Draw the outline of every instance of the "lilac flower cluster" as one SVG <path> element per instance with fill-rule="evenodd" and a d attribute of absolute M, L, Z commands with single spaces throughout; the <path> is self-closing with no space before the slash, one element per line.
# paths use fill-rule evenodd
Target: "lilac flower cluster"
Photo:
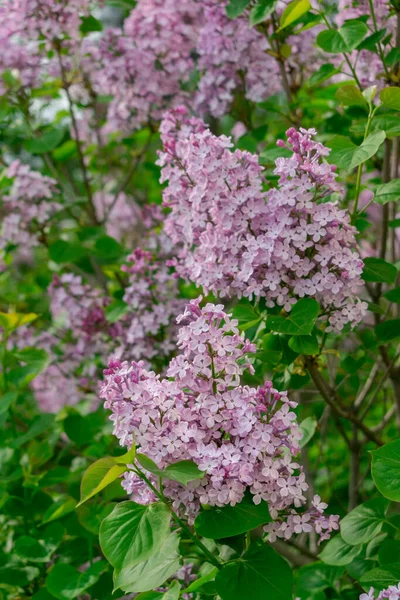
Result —
<path fill-rule="evenodd" d="M 128 355 L 131 359 L 136 360 L 146 359 L 146 364 L 150 365 L 152 359 L 157 356 L 163 358 L 170 355 L 175 348 L 176 330 L 174 320 L 175 316 L 182 310 L 184 301 L 178 298 L 178 280 L 172 276 L 165 260 L 161 257 L 156 259 L 151 252 L 138 248 L 127 258 L 129 265 L 123 266 L 122 270 L 129 273 L 129 281 L 124 294 L 124 301 L 128 304 L 130 311 L 126 319 L 126 329 L 124 333 L 124 356 Z"/>
<path fill-rule="evenodd" d="M 380 87 L 384 87 L 385 83 L 385 71 L 380 57 L 377 53 L 367 49 L 353 51 L 349 57 L 354 67 L 359 80 L 362 86 L 366 88 L 373 85 Z M 336 22 L 339 27 L 346 21 L 352 19 L 357 19 L 363 16 L 368 17 L 366 23 L 373 32 L 374 25 L 368 0 L 339 0 L 338 5 L 338 11 L 336 17 Z M 374 0 L 373 4 L 378 32 L 386 29 L 388 35 L 395 36 L 396 26 L 396 15 L 390 11 L 390 6 L 388 0 Z M 338 57 L 333 57 L 333 63 L 339 66 L 343 59 L 341 55 Z"/>
<path fill-rule="evenodd" d="M 375 595 L 375 591 L 373 587 L 370 588 L 369 592 L 360 595 L 359 600 L 382 600 L 386 599 L 391 600 L 400 600 L 400 582 L 398 585 L 394 585 L 390 586 L 386 589 L 381 591 L 376 597 Z"/>
<path fill-rule="evenodd" d="M 237 328 L 237 322 L 224 312 L 222 305 L 207 304 L 200 309 L 200 298 L 190 302 L 177 320 L 182 325 L 178 334 L 179 355 L 171 360 L 165 379 L 143 368 L 143 362 L 110 361 L 100 395 L 105 401 L 105 407 L 111 410 L 115 434 L 122 445 L 129 446 L 134 443 L 161 468 L 181 460 L 193 460 L 205 475 L 200 480 L 193 481 L 185 487 L 178 483 L 165 481 L 164 494 L 172 500 L 175 509 L 193 521 L 202 504 L 214 506 L 235 505 L 243 499 L 245 492 L 249 490 L 255 504 L 267 501 L 271 514 L 281 524 L 282 515 L 303 506 L 306 500 L 304 493 L 308 487 L 302 469 L 295 460 L 301 435 L 293 410 L 297 404 L 289 400 L 286 392 L 275 391 L 270 381 L 258 389 L 241 385 L 241 377 L 245 370 L 252 369 L 248 356 L 256 349 Z M 136 502 L 147 503 L 154 500 L 154 494 L 134 472 L 130 471 L 125 477 L 123 485 Z M 314 511 L 309 518 L 298 517 L 323 529 L 325 538 L 331 528 L 337 528 L 337 517 L 330 522 L 322 516 L 324 505 L 316 498 Z M 154 485 L 158 485 L 156 476 L 146 473 Z M 289 525 L 294 532 L 297 527 Z"/>
<path fill-rule="evenodd" d="M 60 209 L 60 205 L 51 199 L 58 194 L 57 181 L 36 171 L 31 170 L 29 166 L 22 164 L 19 160 L 15 160 L 7 169 L 6 176 L 12 180 L 10 189 L 2 198 L 2 208 L 3 216 L 0 231 L 0 251 L 6 249 L 8 245 L 20 245 L 25 250 L 38 245 L 40 236 L 47 223 L 56 212 Z"/>
<path fill-rule="evenodd" d="M 316 131 L 288 129 L 288 146 L 293 152 L 293 157 L 277 159 L 275 172 L 279 177 L 278 187 L 265 192 L 262 171 L 257 156 L 241 150 L 232 151 L 231 139 L 224 136 L 216 137 L 196 120 L 188 119 L 185 109 L 169 111 L 161 127 L 161 134 L 164 147 L 157 162 L 162 168 L 161 182 L 169 181 L 164 191 L 164 205 L 172 209 L 165 223 L 165 230 L 175 244 L 182 244 L 175 265 L 180 275 L 221 296 L 265 297 L 268 306 L 278 305 L 289 311 L 299 298 L 315 297 L 329 316 L 329 327 L 339 332 L 346 323 L 358 324 L 366 310 L 366 304 L 358 300 L 363 264 L 355 248 L 355 231 L 346 212 L 328 197 L 341 189 L 335 181 L 335 168 L 323 160 L 330 150 L 312 139 Z"/>
<path fill-rule="evenodd" d="M 172 0 L 140 0 L 126 20 L 122 31 L 114 29 L 108 30 L 98 44 L 90 40 L 86 46 L 85 69 L 93 83 L 95 92 L 114 96 L 108 110 L 106 132 L 118 130 L 131 131 L 150 119 L 160 119 L 164 110 L 172 104 L 182 102 L 188 95 L 182 90 L 182 84 L 187 83 L 191 72 L 194 68 L 193 51 L 196 45 L 197 32 L 201 18 L 201 5 L 194 0 L 177 3 Z"/>

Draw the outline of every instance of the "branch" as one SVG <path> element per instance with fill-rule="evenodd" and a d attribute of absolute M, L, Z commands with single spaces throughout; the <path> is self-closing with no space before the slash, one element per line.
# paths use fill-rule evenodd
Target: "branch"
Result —
<path fill-rule="evenodd" d="M 379 446 L 383 445 L 382 440 L 359 419 L 354 413 L 350 411 L 344 406 L 340 397 L 334 389 L 326 381 L 321 374 L 313 361 L 310 357 L 306 357 L 305 363 L 308 371 L 314 383 L 327 403 L 332 409 L 338 417 L 345 418 L 355 425 L 358 429 L 364 433 L 368 440 L 372 441 Z"/>

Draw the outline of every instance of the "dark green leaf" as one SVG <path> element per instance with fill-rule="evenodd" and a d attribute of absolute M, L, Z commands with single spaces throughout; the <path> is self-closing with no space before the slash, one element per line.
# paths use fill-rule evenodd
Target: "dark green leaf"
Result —
<path fill-rule="evenodd" d="M 230 19 L 233 19 L 239 16 L 247 7 L 250 4 L 251 0 L 230 0 L 226 7 L 226 11 L 227 15 Z"/>
<path fill-rule="evenodd" d="M 167 467 L 163 472 L 162 477 L 166 479 L 174 480 L 186 486 L 190 482 L 195 480 L 200 479 L 204 476 L 204 472 L 200 470 L 194 462 L 189 460 L 184 460 L 172 464 Z"/>
<path fill-rule="evenodd" d="M 360 582 L 366 590 L 373 586 L 378 591 L 388 588 L 390 586 L 398 584 L 400 579 L 400 562 L 387 564 L 382 567 L 380 567 L 373 569 L 362 576 Z"/>
<path fill-rule="evenodd" d="M 195 520 L 195 527 L 198 534 L 204 537 L 212 539 L 220 539 L 230 537 L 244 533 L 268 522 L 272 521 L 269 511 L 267 503 L 263 502 L 257 505 L 253 502 L 251 495 L 246 495 L 242 501 L 234 506 L 217 507 L 202 511 Z"/>
<path fill-rule="evenodd" d="M 109 305 L 108 305 L 105 311 L 106 318 L 110 323 L 114 323 L 121 319 L 125 314 L 131 310 L 128 304 L 121 300 L 116 300 Z"/>
<path fill-rule="evenodd" d="M 288 343 L 290 348 L 299 354 L 308 355 L 314 355 L 319 353 L 319 346 L 317 338 L 313 336 L 309 335 L 305 336 L 303 335 L 299 335 L 290 338 Z"/>
<path fill-rule="evenodd" d="M 372 456 L 372 463 L 371 472 L 376 486 L 383 496 L 395 502 L 400 502 L 400 440 L 395 440 L 371 452 Z M 400 326 L 399 328 L 399 336 L 400 334 Z"/>
<path fill-rule="evenodd" d="M 36 154 L 40 154 L 50 152 L 56 148 L 64 137 L 64 129 L 52 129 L 42 134 L 38 137 L 30 140 L 27 140 L 24 145 L 27 151 Z"/>
<path fill-rule="evenodd" d="M 85 34 L 85 33 L 96 32 L 102 31 L 103 29 L 102 23 L 92 15 L 88 15 L 90 16 L 85 16 L 81 17 L 81 20 L 80 31 Z"/>
<path fill-rule="evenodd" d="M 365 281 L 370 282 L 375 282 L 394 283 L 397 275 L 397 268 L 393 265 L 389 263 L 382 259 L 374 257 L 369 257 L 364 259 L 364 268 L 362 276 Z"/>
<path fill-rule="evenodd" d="M 342 102 L 345 106 L 360 106 L 367 109 L 369 105 L 361 92 L 356 86 L 352 85 L 344 85 L 337 90 L 335 97 Z"/>
<path fill-rule="evenodd" d="M 319 313 L 319 303 L 315 300 L 310 298 L 306 298 L 298 301 L 292 308 L 286 317 L 278 315 L 269 315 L 266 324 L 267 328 L 280 333 L 292 335 L 310 335 L 313 329 Z"/>
<path fill-rule="evenodd" d="M 301 448 L 305 447 L 310 440 L 313 436 L 316 430 L 317 426 L 317 421 L 315 417 L 308 417 L 302 421 L 299 425 L 300 430 L 302 434 L 302 437 L 299 443 Z"/>
<path fill-rule="evenodd" d="M 391 341 L 400 337 L 400 319 L 390 319 L 376 325 L 374 330 L 376 335 L 380 342 L 386 343 Z"/>
<path fill-rule="evenodd" d="M 85 592 L 89 588 L 97 582 L 106 565 L 104 561 L 100 561 L 93 564 L 84 572 L 80 572 L 69 564 L 59 563 L 54 566 L 47 577 L 46 581 L 46 585 L 51 594 L 60 600 L 72 600 Z"/>
<path fill-rule="evenodd" d="M 254 26 L 265 21 L 268 17 L 276 8 L 277 0 L 259 0 L 255 6 L 251 9 L 250 14 L 250 25 Z"/>
<path fill-rule="evenodd" d="M 226 563 L 218 573 L 215 580 L 218 593 L 222 600 L 237 600 L 241 599 L 254 600 L 292 600 L 292 592 L 293 580 L 292 571 L 287 562 L 268 545 L 260 543 L 251 545 L 244 555 L 239 560 Z"/>

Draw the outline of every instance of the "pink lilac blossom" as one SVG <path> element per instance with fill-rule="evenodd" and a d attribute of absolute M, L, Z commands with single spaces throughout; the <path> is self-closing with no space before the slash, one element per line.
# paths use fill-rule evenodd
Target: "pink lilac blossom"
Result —
<path fill-rule="evenodd" d="M 6 176 L 12 180 L 9 192 L 2 197 L 2 207 L 3 217 L 0 232 L 0 250 L 4 250 L 10 244 L 23 246 L 25 250 L 39 244 L 39 238 L 43 229 L 54 214 L 60 209 L 60 205 L 52 200 L 58 194 L 57 182 L 53 179 L 33 170 L 27 165 L 22 164 L 18 159 L 7 168 Z"/>
<path fill-rule="evenodd" d="M 385 74 L 382 62 L 378 54 L 368 50 L 364 49 L 350 54 L 350 59 L 355 68 L 356 73 L 360 82 L 363 87 L 368 87 L 374 85 L 382 88 L 385 84 Z M 368 17 L 367 25 L 373 32 L 374 26 L 368 0 L 339 0 L 336 18 L 336 22 L 339 27 L 346 21 L 352 19 L 357 19 L 364 15 Z M 374 0 L 374 10 L 378 31 L 386 28 L 388 35 L 394 35 L 396 30 L 396 16 L 390 11 L 390 4 L 388 0 Z M 338 57 L 333 57 L 334 64 L 338 64 L 343 61 L 343 56 Z"/>
<path fill-rule="evenodd" d="M 141 224 L 143 216 L 143 212 L 134 199 L 128 196 L 123 191 L 115 195 L 105 191 L 97 191 L 93 196 L 93 202 L 98 220 L 105 223 L 107 234 L 121 242 L 127 240 L 134 245 L 134 239 L 140 237 L 140 233 L 136 231 Z"/>
<path fill-rule="evenodd" d="M 105 408 L 110 409 L 115 433 L 122 445 L 130 447 L 133 442 L 161 468 L 181 460 L 193 460 L 204 474 L 201 480 L 192 481 L 185 487 L 176 482 L 165 482 L 164 493 L 172 502 L 175 510 L 193 520 L 203 504 L 214 506 L 236 505 L 248 490 L 255 504 L 266 501 L 280 528 L 287 510 L 291 519 L 293 509 L 303 507 L 306 501 L 304 493 L 308 488 L 301 466 L 296 462 L 301 434 L 293 410 L 298 404 L 289 400 L 286 392 L 275 391 L 270 381 L 257 388 L 241 385 L 241 377 L 246 369 L 252 371 L 248 355 L 255 352 L 255 346 L 239 332 L 236 321 L 224 311 L 222 305 L 207 304 L 200 309 L 200 298 L 190 302 L 176 321 L 182 324 L 178 334 L 179 355 L 171 360 L 166 379 L 144 369 L 142 362 L 112 361 L 104 372 L 106 377 L 99 396 L 105 400 Z M 134 472 L 130 471 L 125 477 L 123 485 L 135 501 L 146 504 L 154 500 L 154 494 Z M 322 516 L 325 506 L 318 497 L 308 519 L 304 512 L 299 519 L 323 530 L 323 538 L 327 537 L 330 529 L 337 528 L 337 516 L 330 521 Z M 147 473 L 153 484 L 157 486 L 157 478 Z M 297 525 L 289 525 L 294 532 Z"/>
<path fill-rule="evenodd" d="M 173 318 L 183 309 L 184 301 L 179 299 L 178 281 L 171 273 L 162 254 L 157 258 L 151 252 L 138 248 L 127 258 L 128 264 L 123 266 L 122 270 L 129 274 L 128 286 L 126 287 L 123 299 L 129 306 L 129 313 L 126 319 L 126 325 L 124 333 L 123 354 L 128 355 L 134 360 L 146 359 L 146 364 L 150 365 L 153 358 L 169 356 L 175 348 L 176 328 Z"/>
<path fill-rule="evenodd" d="M 117 130 L 128 131 L 136 128 L 150 119 L 160 119 L 164 110 L 172 104 L 180 103 L 188 96 L 181 85 L 188 83 L 190 74 L 194 67 L 193 51 L 196 45 L 197 33 L 201 20 L 201 4 L 195 1 L 177 3 L 172 0 L 140 0 L 124 23 L 123 31 L 110 29 L 105 34 L 98 45 L 91 42 L 87 49 L 87 71 L 97 93 L 114 95 L 109 108 L 105 130 L 108 132 Z M 97 62 L 98 68 L 92 68 Z"/>
<path fill-rule="evenodd" d="M 173 262 L 179 275 L 222 297 L 265 297 L 268 306 L 278 305 L 289 311 L 299 298 L 315 297 L 328 314 L 329 328 L 339 331 L 348 323 L 356 325 L 366 312 L 367 305 L 359 300 L 363 264 L 356 250 L 355 231 L 345 210 L 340 210 L 335 202 L 327 201 L 327 197 L 341 190 L 335 179 L 335 168 L 324 161 L 330 150 L 312 139 L 316 131 L 288 129 L 288 145 L 293 152 L 292 158 L 277 158 L 275 172 L 279 177 L 278 187 L 265 192 L 262 171 L 257 156 L 241 150 L 232 151 L 231 139 L 224 136 L 216 137 L 196 120 L 188 119 L 185 108 L 168 112 L 160 130 L 164 147 L 157 162 L 162 168 L 161 182 L 169 181 L 163 195 L 164 203 L 171 211 L 165 222 L 165 231 L 180 248 L 177 259 Z"/>
<path fill-rule="evenodd" d="M 382 600 L 386 599 L 391 600 L 400 600 L 400 582 L 398 585 L 394 585 L 390 586 L 386 589 L 381 591 L 376 597 L 375 595 L 375 591 L 373 587 L 370 588 L 368 592 L 360 595 L 359 600 Z"/>

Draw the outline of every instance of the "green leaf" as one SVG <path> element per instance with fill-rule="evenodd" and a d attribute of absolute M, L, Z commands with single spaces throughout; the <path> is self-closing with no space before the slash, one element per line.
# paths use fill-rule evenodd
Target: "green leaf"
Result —
<path fill-rule="evenodd" d="M 356 86 L 352 85 L 344 85 L 337 90 L 335 97 L 342 102 L 345 106 L 360 106 L 367 109 L 368 107 L 368 103 L 365 98 L 361 92 Z"/>
<path fill-rule="evenodd" d="M 400 303 L 400 287 L 397 287 L 383 294 L 384 297 L 391 302 Z"/>
<path fill-rule="evenodd" d="M 374 156 L 386 138 L 386 135 L 384 131 L 377 130 L 369 135 L 362 143 L 360 146 L 358 146 L 354 152 L 349 168 L 353 169 L 365 162 L 373 156 Z"/>
<path fill-rule="evenodd" d="M 332 64 L 328 63 L 322 65 L 317 71 L 312 74 L 309 81 L 310 85 L 314 85 L 325 81 L 340 71 Z"/>
<path fill-rule="evenodd" d="M 400 179 L 395 179 L 387 183 L 379 185 L 376 190 L 375 194 L 374 201 L 382 205 L 386 204 L 389 202 L 397 202 L 400 198 Z"/>
<path fill-rule="evenodd" d="M 27 585 L 39 576 L 39 570 L 35 567 L 28 566 L 24 567 L 20 567 L 13 565 L 7 565 L 9 566 L 0 567 L 0 581 L 2 585 L 9 585 L 15 587 L 23 587 Z"/>
<path fill-rule="evenodd" d="M 196 591 L 200 588 L 206 583 L 210 581 L 214 580 L 218 572 L 218 568 L 214 567 L 209 573 L 200 577 L 194 581 L 185 589 L 185 593 L 188 593 Z"/>
<path fill-rule="evenodd" d="M 114 323 L 118 321 L 126 314 L 130 311 L 129 305 L 125 302 L 121 300 L 116 300 L 106 307 L 105 314 L 107 319 L 109 323 Z"/>
<path fill-rule="evenodd" d="M 342 27 L 337 30 L 325 30 L 319 33 L 316 40 L 317 44 L 326 52 L 336 54 L 352 51 L 364 38 L 368 31 L 367 25 L 361 21 L 357 20 L 349 20 L 344 23 Z"/>
<path fill-rule="evenodd" d="M 68 140 L 53 151 L 52 155 L 55 160 L 60 162 L 65 161 L 69 159 L 76 154 L 77 150 L 77 145 L 75 140 Z"/>
<path fill-rule="evenodd" d="M 251 530 L 272 520 L 269 511 L 267 503 L 262 501 L 259 505 L 254 504 L 251 495 L 246 495 L 242 501 L 234 506 L 215 507 L 201 512 L 197 517 L 195 521 L 195 529 L 199 535 L 211 539 L 220 539 L 241 534 Z"/>
<path fill-rule="evenodd" d="M 285 317 L 278 315 L 268 315 L 266 325 L 267 329 L 280 333 L 292 335 L 310 335 L 313 329 L 319 313 L 319 303 L 315 300 L 310 298 L 306 298 L 298 301 L 292 308 L 290 313 Z"/>
<path fill-rule="evenodd" d="M 126 501 L 117 505 L 109 516 L 103 520 L 100 530 L 100 544 L 104 555 L 117 570 L 135 565 L 140 562 L 146 560 L 160 549 L 170 530 L 170 513 L 167 507 L 161 503 L 146 505 L 140 505 L 130 501 Z M 147 591 L 145 589 L 135 591 Z"/>
<path fill-rule="evenodd" d="M 31 373 L 37 375 L 45 369 L 48 365 L 50 361 L 50 357 L 46 351 L 39 348 L 27 347 L 13 353 L 14 357 L 30 366 L 32 369 Z"/>
<path fill-rule="evenodd" d="M 55 263 L 59 264 L 78 261 L 82 257 L 84 253 L 84 249 L 80 245 L 67 242 L 63 240 L 59 239 L 53 244 L 49 246 L 49 256 Z"/>
<path fill-rule="evenodd" d="M 306 336 L 302 335 L 298 335 L 290 338 L 288 344 L 291 349 L 299 354 L 308 355 L 314 355 L 319 353 L 319 346 L 317 338 L 314 336 L 308 335 Z"/>
<path fill-rule="evenodd" d="M 363 279 L 368 282 L 377 282 L 388 283 L 393 284 L 397 276 L 397 268 L 393 265 L 380 258 L 372 257 L 368 257 L 364 259 L 364 268 L 362 276 Z"/>
<path fill-rule="evenodd" d="M 393 563 L 393 558 L 400 556 L 400 541 L 396 540 L 389 538 L 391 539 L 385 539 L 379 548 L 378 555 L 379 565 L 384 565 Z"/>
<path fill-rule="evenodd" d="M 0 416 L 7 412 L 10 406 L 15 403 L 18 397 L 18 393 L 14 391 L 9 391 L 1 397 L 0 402 Z"/>
<path fill-rule="evenodd" d="M 394 109 L 400 111 L 400 88 L 396 87 L 389 87 L 381 90 L 380 94 L 380 98 L 383 105 L 388 108 Z"/>
<path fill-rule="evenodd" d="M 40 154 L 50 152 L 56 148 L 60 143 L 64 136 L 64 129 L 51 129 L 38 137 L 24 142 L 25 149 L 33 154 Z"/>
<path fill-rule="evenodd" d="M 100 561 L 93 564 L 84 572 L 80 572 L 69 564 L 59 563 L 53 567 L 46 579 L 46 586 L 51 594 L 60 600 L 71 600 L 76 598 L 97 582 L 106 565 L 105 561 Z"/>
<path fill-rule="evenodd" d="M 396 502 L 400 502 L 400 440 L 395 440 L 371 452 L 372 456 L 372 462 L 371 473 L 376 486 L 382 495 L 389 499 Z M 400 328 L 399 333 L 400 336 Z"/>
<path fill-rule="evenodd" d="M 118 241 L 111 237 L 106 235 L 97 238 L 94 249 L 94 253 L 99 257 L 105 259 L 112 260 L 117 258 L 121 256 L 122 252 L 122 248 Z"/>
<path fill-rule="evenodd" d="M 79 20 L 81 20 L 80 31 L 85 34 L 85 33 L 96 32 L 102 31 L 103 29 L 102 23 L 92 15 L 88 15 L 90 16 L 84 16 Z"/>
<path fill-rule="evenodd" d="M 296 591 L 296 595 L 302 598 L 313 599 L 318 592 L 322 592 L 329 588 L 334 588 L 335 583 L 341 576 L 344 570 L 344 567 L 336 567 L 319 562 L 314 562 L 314 563 L 301 567 L 298 572 Z M 324 593 L 323 598 L 326 597 Z"/>
<path fill-rule="evenodd" d="M 238 560 L 226 563 L 218 573 L 215 580 L 217 591 L 222 600 L 236 600 L 240 599 L 255 600 L 292 600 L 292 594 L 293 578 L 292 571 L 287 562 L 268 545 L 260 543 L 256 543 L 251 545 L 244 555 Z"/>
<path fill-rule="evenodd" d="M 337 535 L 328 542 L 319 556 L 324 563 L 335 566 L 343 566 L 351 563 L 362 551 L 362 544 L 356 545 L 350 545 L 345 542 L 340 535 Z"/>
<path fill-rule="evenodd" d="M 172 533 L 167 538 L 163 538 L 161 547 L 146 560 L 142 560 L 142 562 L 127 563 L 123 568 L 115 573 L 115 588 L 121 588 L 125 593 L 138 592 L 144 592 L 156 588 L 160 586 L 180 568 L 179 538 L 176 533 Z M 158 532 L 156 529 L 155 533 L 158 538 Z"/>
<path fill-rule="evenodd" d="M 251 9 L 250 14 L 250 25 L 254 26 L 265 21 L 268 17 L 275 9 L 277 4 L 277 0 L 259 0 L 255 6 Z"/>
<path fill-rule="evenodd" d="M 35 313 L 30 313 L 24 314 L 12 312 L 6 313 L 0 311 L 0 327 L 7 331 L 12 331 L 37 319 L 39 315 Z"/>
<path fill-rule="evenodd" d="M 389 342 L 400 337 L 400 319 L 390 319 L 378 324 L 374 329 L 376 335 L 380 342 Z"/>
<path fill-rule="evenodd" d="M 357 147 L 348 137 L 341 135 L 336 135 L 327 142 L 327 146 L 331 149 L 331 153 L 330 153 L 328 158 L 329 162 L 336 164 L 339 168 L 348 169 L 352 159 L 355 151 Z"/>
<path fill-rule="evenodd" d="M 299 443 L 301 448 L 305 447 L 310 440 L 313 436 L 316 430 L 317 426 L 317 421 L 315 417 L 308 417 L 302 421 L 299 425 L 300 430 L 302 434 L 302 437 Z"/>
<path fill-rule="evenodd" d="M 385 62 L 388 66 L 393 67 L 399 62 L 400 62 L 400 48 L 394 48 L 391 49 L 385 58 Z"/>
<path fill-rule="evenodd" d="M 184 460 L 170 465 L 163 471 L 162 478 L 176 481 L 186 486 L 190 482 L 204 477 L 204 472 L 200 470 L 194 462 L 189 460 Z"/>
<path fill-rule="evenodd" d="M 37 540 L 29 536 L 20 536 L 15 542 L 14 550 L 17 555 L 21 558 L 28 561 L 35 562 L 48 562 L 50 558 L 47 549 Z"/>
<path fill-rule="evenodd" d="M 346 543 L 352 545 L 357 545 L 366 543 L 372 540 L 382 529 L 385 518 L 386 511 L 388 507 L 388 501 L 382 498 L 376 498 L 358 506 L 342 519 L 341 524 L 341 536 Z"/>
<path fill-rule="evenodd" d="M 163 470 L 158 467 L 154 461 L 145 455 L 138 453 L 136 457 L 141 466 L 146 470 L 156 475 L 161 477 L 163 473 Z"/>
<path fill-rule="evenodd" d="M 42 525 L 63 517 L 68 514 L 74 511 L 76 503 L 75 499 L 69 496 L 65 496 L 59 500 L 51 505 L 46 511 L 43 516 Z"/>
<path fill-rule="evenodd" d="M 113 458 L 109 457 L 100 459 L 88 467 L 84 474 L 81 483 L 81 493 L 79 506 L 98 493 L 122 475 L 126 470 L 126 465 L 118 465 Z"/>
<path fill-rule="evenodd" d="M 400 562 L 387 564 L 383 567 L 380 567 L 373 569 L 361 577 L 360 582 L 365 589 L 372 587 L 379 591 L 393 585 L 398 585 L 400 578 Z"/>
<path fill-rule="evenodd" d="M 227 16 L 231 19 L 233 19 L 239 16 L 247 7 L 250 4 L 251 0 L 230 0 L 226 7 L 226 12 Z"/>
<path fill-rule="evenodd" d="M 311 6 L 309 0 L 295 0 L 289 3 L 282 13 L 280 20 L 280 26 L 278 30 L 279 31 L 287 27 L 301 17 L 310 10 Z"/>

